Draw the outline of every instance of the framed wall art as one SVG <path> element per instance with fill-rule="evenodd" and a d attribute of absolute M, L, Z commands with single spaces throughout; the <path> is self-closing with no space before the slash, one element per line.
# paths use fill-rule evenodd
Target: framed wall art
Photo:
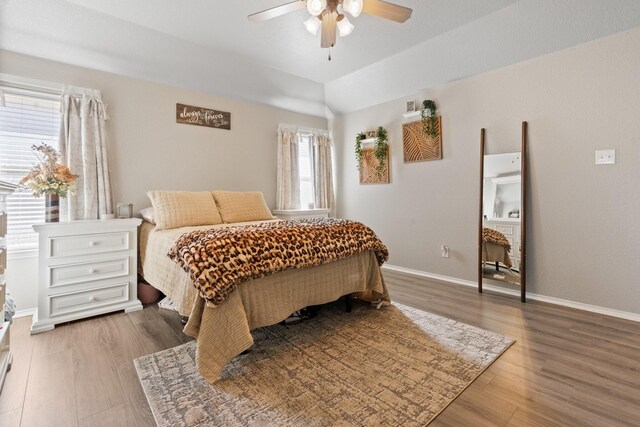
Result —
<path fill-rule="evenodd" d="M 406 106 L 406 111 L 407 113 L 416 111 L 416 101 L 407 101 Z"/>
<path fill-rule="evenodd" d="M 441 116 L 434 117 L 429 125 L 432 127 L 425 131 L 425 125 L 422 120 L 415 121 L 403 124 L 403 159 L 405 163 L 417 162 L 442 159 L 442 143 Z"/>
<path fill-rule="evenodd" d="M 208 127 L 229 130 L 231 129 L 231 113 L 205 108 L 176 103 L 176 121 L 177 123 Z"/>
<path fill-rule="evenodd" d="M 377 157 L 376 159 L 374 147 L 363 147 L 361 161 L 359 169 L 359 178 L 360 184 L 381 184 L 390 183 L 389 163 L 390 164 L 389 146 L 387 144 L 386 151 L 386 158 L 384 159 L 383 166 L 380 168 L 380 162 Z"/>

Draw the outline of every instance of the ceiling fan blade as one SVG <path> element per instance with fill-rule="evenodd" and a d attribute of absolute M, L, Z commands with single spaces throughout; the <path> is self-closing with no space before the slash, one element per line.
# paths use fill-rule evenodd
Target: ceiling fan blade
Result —
<path fill-rule="evenodd" d="M 336 13 L 324 13 L 322 16 L 321 39 L 321 48 L 329 48 L 334 46 L 336 41 Z"/>
<path fill-rule="evenodd" d="M 305 8 L 306 4 L 305 0 L 297 0 L 278 6 L 259 12 L 249 15 L 248 18 L 251 21 L 256 22 L 260 22 L 272 19 L 283 15 L 292 12 Z"/>
<path fill-rule="evenodd" d="M 412 9 L 402 6 L 380 0 L 365 0 L 363 6 L 363 12 L 374 15 L 397 22 L 402 23 L 409 19 L 412 13 Z"/>

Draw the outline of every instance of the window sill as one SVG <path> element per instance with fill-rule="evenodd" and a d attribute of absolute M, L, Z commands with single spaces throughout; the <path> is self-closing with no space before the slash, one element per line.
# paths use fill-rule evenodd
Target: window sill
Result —
<path fill-rule="evenodd" d="M 284 220 L 309 219 L 316 218 L 328 218 L 329 214 L 329 209 L 300 209 L 296 210 L 274 210 L 273 213 L 277 218 Z"/>
<path fill-rule="evenodd" d="M 281 214 L 327 214 L 329 213 L 329 209 L 295 209 L 291 210 L 275 210 L 272 212 L 276 215 Z"/>

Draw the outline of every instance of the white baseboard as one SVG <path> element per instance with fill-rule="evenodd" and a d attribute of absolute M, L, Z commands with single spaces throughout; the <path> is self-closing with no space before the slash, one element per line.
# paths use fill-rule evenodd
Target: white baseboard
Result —
<path fill-rule="evenodd" d="M 640 314 L 587 304 L 528 292 L 527 299 L 573 308 L 637 322 L 640 322 Z M 458 284 L 477 288 L 477 282 L 422 271 L 393 265 L 386 264 L 381 268 L 389 270 L 450 283 Z M 491 285 L 483 284 L 483 288 L 494 292 L 516 296 L 520 296 L 520 292 L 516 290 L 506 289 Z"/>
<path fill-rule="evenodd" d="M 37 309 L 38 308 L 29 308 L 31 309 L 17 310 L 13 317 L 14 319 L 17 318 L 32 316 L 36 313 Z"/>

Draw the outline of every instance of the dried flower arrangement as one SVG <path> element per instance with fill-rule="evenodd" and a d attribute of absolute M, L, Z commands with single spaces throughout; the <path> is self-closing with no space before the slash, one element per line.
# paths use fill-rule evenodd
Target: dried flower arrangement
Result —
<path fill-rule="evenodd" d="M 35 197 L 38 197 L 44 194 L 56 194 L 63 198 L 67 197 L 68 194 L 74 194 L 76 189 L 75 185 L 78 175 L 73 174 L 68 167 L 62 164 L 58 163 L 60 156 L 58 152 L 52 147 L 42 142 L 40 145 L 32 145 L 32 149 L 40 160 L 40 164 L 35 164 L 31 170 L 20 182 L 20 186 L 26 186 L 32 190 Z"/>

